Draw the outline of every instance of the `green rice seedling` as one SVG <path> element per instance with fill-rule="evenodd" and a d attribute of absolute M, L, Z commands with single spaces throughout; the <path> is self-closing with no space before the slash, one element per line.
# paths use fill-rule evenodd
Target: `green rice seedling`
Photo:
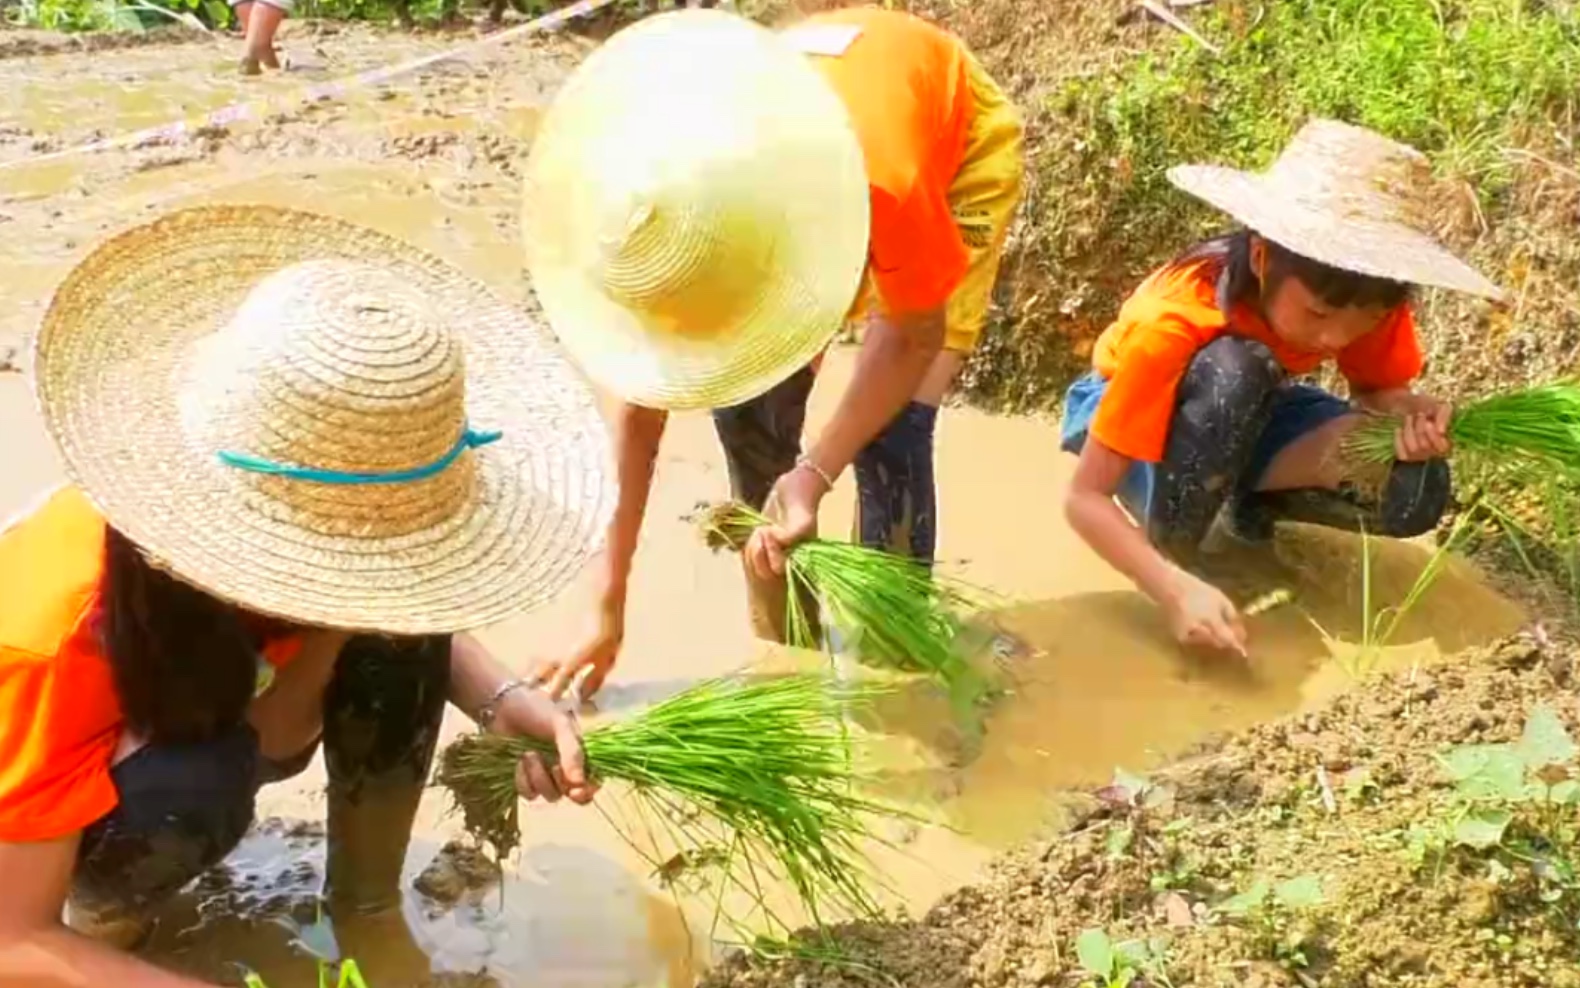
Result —
<path fill-rule="evenodd" d="M 1344 672 L 1353 679 L 1361 679 L 1371 673 L 1384 648 L 1390 644 L 1407 616 L 1420 602 L 1446 569 L 1452 552 L 1460 545 L 1484 510 L 1482 501 L 1478 499 L 1460 513 L 1446 538 L 1436 547 L 1399 604 L 1378 608 L 1374 598 L 1373 537 L 1363 529 L 1361 533 L 1361 646 L 1344 661 Z M 1332 648 L 1339 640 L 1309 614 L 1305 614 L 1307 620 L 1336 654 L 1344 654 Z"/>
<path fill-rule="evenodd" d="M 939 574 L 925 564 L 891 553 L 838 540 L 810 539 L 792 548 L 787 556 L 787 638 L 792 646 L 817 650 L 823 644 L 806 613 L 803 600 L 817 599 L 841 635 L 854 644 L 858 659 L 872 665 L 935 675 L 948 687 L 951 695 L 965 705 L 980 699 L 987 689 L 982 677 L 973 667 L 960 647 L 966 627 L 966 617 L 985 603 L 987 592 Z M 771 523 L 766 516 L 736 501 L 712 506 L 701 506 L 696 519 L 710 548 L 740 551 L 755 528 Z"/>
<path fill-rule="evenodd" d="M 837 684 L 822 675 L 798 674 L 769 679 L 720 678 L 698 684 L 632 717 L 592 728 L 584 736 L 586 763 L 595 779 L 626 783 L 634 807 L 648 827 L 662 826 L 681 852 L 658 867 L 660 876 L 671 884 L 694 867 L 717 867 L 728 884 L 751 895 L 765 912 L 764 883 L 785 883 L 818 924 L 825 905 L 866 917 L 878 910 L 867 889 L 873 878 L 858 843 L 870 837 L 874 817 L 911 818 L 909 813 L 859 795 L 849 736 L 839 715 L 845 704 L 868 701 L 878 688 Z M 528 750 L 552 754 L 551 744 L 534 739 L 478 734 L 464 737 L 444 751 L 437 781 L 451 791 L 470 832 L 491 845 L 502 859 L 519 845 L 518 798 L 514 784 L 517 762 Z M 640 834 L 610 818 L 630 844 L 641 851 Z"/>
<path fill-rule="evenodd" d="M 1468 456 L 1494 464 L 1533 463 L 1568 474 L 1580 474 L 1580 383 L 1563 381 L 1491 396 L 1455 409 L 1448 430 L 1457 457 Z M 1361 467 L 1385 466 L 1395 459 L 1395 436 L 1401 420 L 1395 416 L 1372 416 L 1345 436 L 1342 448 L 1345 458 Z"/>
<path fill-rule="evenodd" d="M 322 959 L 318 960 L 318 988 L 370 988 L 362 976 L 355 961 L 348 959 L 337 964 Z M 245 988 L 269 988 L 262 978 L 254 972 L 248 972 L 244 979 Z"/>

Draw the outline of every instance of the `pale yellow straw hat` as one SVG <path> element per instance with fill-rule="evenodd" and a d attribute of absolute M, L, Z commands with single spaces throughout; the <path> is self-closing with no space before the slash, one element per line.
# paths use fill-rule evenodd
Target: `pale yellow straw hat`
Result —
<path fill-rule="evenodd" d="M 1177 166 L 1167 173 L 1174 185 L 1224 211 L 1255 232 L 1300 255 L 1340 269 L 1406 283 L 1447 288 L 1496 299 L 1504 293 L 1491 281 L 1446 250 L 1433 235 L 1431 220 L 1433 185 L 1430 163 L 1419 151 L 1367 129 L 1331 120 L 1317 119 L 1305 124 L 1267 172 L 1253 173 L 1206 165 Z"/>
<path fill-rule="evenodd" d="M 818 354 L 839 330 L 856 296 L 868 255 L 869 200 L 861 149 L 841 101 L 804 55 L 783 38 L 741 17 L 714 10 L 692 9 L 648 18 L 614 35 L 573 73 L 540 124 L 526 167 L 524 205 L 526 262 L 534 288 L 561 342 L 596 382 L 634 404 L 673 409 L 721 407 L 742 403 L 770 389 Z"/>
<path fill-rule="evenodd" d="M 445 633 L 486 625 L 542 602 L 563 588 L 597 545 L 615 499 L 607 436 L 590 387 L 535 321 L 442 261 L 393 238 L 325 216 L 270 207 L 226 206 L 189 209 L 122 233 L 97 248 L 58 288 L 35 342 L 36 398 L 72 477 L 115 525 L 160 566 L 197 587 L 256 611 L 310 624 L 401 634 Z"/>

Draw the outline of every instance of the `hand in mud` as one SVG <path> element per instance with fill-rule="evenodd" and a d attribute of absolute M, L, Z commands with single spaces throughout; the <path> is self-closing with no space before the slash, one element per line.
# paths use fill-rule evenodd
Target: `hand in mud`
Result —
<path fill-rule="evenodd" d="M 1395 436 L 1395 453 L 1398 460 L 1405 462 L 1418 462 L 1446 456 L 1452 451 L 1448 433 L 1453 408 L 1448 403 L 1423 395 L 1416 395 L 1404 411 L 1404 417 Z"/>
<path fill-rule="evenodd" d="M 1242 657 L 1247 656 L 1247 634 L 1242 618 L 1234 604 L 1216 587 L 1192 575 L 1181 573 L 1179 588 L 1166 605 L 1169 624 L 1178 641 L 1185 644 L 1232 652 Z"/>
<path fill-rule="evenodd" d="M 565 660 L 540 660 L 525 677 L 533 686 L 541 687 L 550 698 L 558 700 L 582 672 L 587 670 L 577 692 L 582 700 L 590 699 L 600 689 L 616 661 L 623 643 L 624 626 L 622 617 L 607 613 L 601 617 L 598 627 Z"/>
<path fill-rule="evenodd" d="M 829 488 L 813 469 L 798 466 L 780 477 L 770 493 L 764 512 L 774 524 L 757 528 L 749 538 L 743 553 L 746 563 L 758 579 L 765 579 L 784 576 L 786 555 L 793 546 L 815 535 L 818 507 Z"/>
<path fill-rule="evenodd" d="M 553 741 L 558 753 L 558 764 L 551 765 L 546 757 L 535 752 L 525 754 L 516 767 L 516 789 L 525 800 L 543 799 L 548 802 L 557 802 L 563 797 L 579 804 L 590 803 L 599 787 L 588 776 L 582 739 L 574 716 L 558 708 L 544 693 L 534 690 L 516 690 L 502 703 L 493 729 L 500 734 L 541 738 Z"/>

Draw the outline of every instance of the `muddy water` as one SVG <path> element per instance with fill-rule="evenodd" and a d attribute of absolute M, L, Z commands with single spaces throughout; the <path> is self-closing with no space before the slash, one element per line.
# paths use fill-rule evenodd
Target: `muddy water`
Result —
<path fill-rule="evenodd" d="M 877 853 L 899 904 L 919 912 L 943 891 L 969 879 L 992 854 L 1057 818 L 1056 788 L 1102 780 L 1117 764 L 1139 770 L 1205 735 L 1290 711 L 1344 684 L 1330 655 L 1361 636 L 1357 540 L 1313 529 L 1282 532 L 1276 554 L 1245 559 L 1239 579 L 1248 589 L 1293 588 L 1301 604 L 1255 619 L 1250 663 L 1181 654 L 1154 610 L 1064 527 L 1057 506 L 1072 463 L 1057 453 L 1052 423 L 950 409 L 940 423 L 941 556 L 1013 601 L 997 618 L 1029 644 L 973 758 L 956 768 L 934 704 L 903 701 L 883 711 L 897 738 L 885 751 L 893 792 L 921 799 L 936 823 L 887 834 L 899 847 Z M 340 103 L 318 105 L 192 141 L 0 172 L 0 349 L 20 343 L 42 310 L 52 285 L 103 233 L 175 205 L 217 201 L 307 204 L 424 244 L 513 297 L 524 295 L 516 246 L 513 154 L 529 140 L 537 108 L 576 51 L 562 42 L 552 47 L 516 46 Z M 666 897 L 638 858 L 595 811 L 553 806 L 529 813 L 526 847 L 500 889 L 456 903 L 437 903 L 411 891 L 401 918 L 343 923 L 335 932 L 338 949 L 362 962 L 376 988 L 417 983 L 432 969 L 450 974 L 442 983 L 586 987 L 684 985 L 707 954 L 696 940 L 707 910 Z M 598 702 L 610 716 L 761 656 L 748 631 L 735 562 L 706 553 L 680 518 L 699 500 L 724 495 L 727 475 L 706 417 L 676 418 L 664 446 L 632 591 L 626 656 Z M 275 988 L 313 984 L 309 946 L 321 947 L 312 901 L 322 874 L 322 843 L 310 825 L 324 816 L 321 768 L 305 779 L 264 792 L 262 811 L 289 823 L 261 828 L 225 868 L 174 903 L 149 949 L 154 957 L 211 978 L 233 977 L 237 961 L 261 971 Z M 243 86 L 229 76 L 230 41 L 0 62 L 0 88 L 23 94 L 0 123 L 0 161 L 225 103 L 239 94 L 289 90 L 301 80 L 278 77 Z M 1522 615 L 1454 566 L 1410 615 L 1382 661 L 1407 665 L 1512 631 Z M 31 408 L 22 375 L 0 373 L 0 415 L 7 469 L 0 473 L 0 516 L 59 479 L 59 466 Z M 568 649 L 585 630 L 589 587 L 580 584 L 553 605 L 485 633 L 496 652 L 517 666 Z M 287 40 L 344 72 L 433 50 L 445 42 L 354 33 Z M 1378 546 L 1373 594 L 1384 603 L 1400 600 L 1428 557 L 1415 545 Z M 423 802 L 407 877 L 423 871 L 456 828 L 437 793 Z M 825 419 L 849 368 L 848 353 L 832 358 L 814 400 L 813 427 Z M 826 530 L 849 530 L 849 480 L 827 504 Z"/>

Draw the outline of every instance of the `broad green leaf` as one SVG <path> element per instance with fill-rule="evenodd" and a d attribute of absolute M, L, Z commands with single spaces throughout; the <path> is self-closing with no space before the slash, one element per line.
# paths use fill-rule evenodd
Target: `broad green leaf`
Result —
<path fill-rule="evenodd" d="M 1270 892 L 1270 885 L 1264 880 L 1258 880 L 1250 889 L 1226 900 L 1218 906 L 1216 911 L 1227 916 L 1243 917 L 1260 908 L 1265 902 Z"/>
<path fill-rule="evenodd" d="M 1579 750 L 1553 708 L 1544 703 L 1536 706 L 1531 712 L 1516 750 L 1525 765 L 1532 769 L 1537 769 L 1552 765 L 1565 764 L 1573 760 Z"/>
<path fill-rule="evenodd" d="M 1127 853 L 1133 841 L 1134 835 L 1134 828 L 1129 825 L 1111 827 L 1108 833 L 1106 843 L 1107 855 L 1111 858 L 1121 858 Z"/>
<path fill-rule="evenodd" d="M 1444 768 L 1455 783 L 1461 795 L 1469 799 L 1500 799 L 1519 800 L 1524 794 L 1525 763 L 1510 745 L 1471 745 L 1453 749 L 1441 758 Z"/>
<path fill-rule="evenodd" d="M 1453 835 L 1457 843 L 1476 850 L 1486 850 L 1499 844 L 1513 816 L 1510 811 L 1503 809 L 1483 808 L 1469 812 L 1455 824 Z"/>
<path fill-rule="evenodd" d="M 1314 875 L 1302 875 L 1279 884 L 1274 890 L 1273 894 L 1279 903 L 1288 909 L 1306 909 L 1321 904 L 1325 897 L 1320 878 Z"/>
<path fill-rule="evenodd" d="M 1137 968 L 1144 968 L 1150 961 L 1153 955 L 1148 943 L 1138 938 L 1117 943 L 1114 947 L 1114 951 L 1118 959 L 1125 964 Z"/>
<path fill-rule="evenodd" d="M 140 19 L 134 11 L 116 5 L 109 8 L 109 19 L 111 26 L 114 30 L 127 32 L 142 33 L 145 29 Z"/>
<path fill-rule="evenodd" d="M 1580 805 L 1580 781 L 1568 780 L 1552 786 L 1547 797 L 1551 802 L 1564 805 Z"/>
<path fill-rule="evenodd" d="M 1094 928 L 1083 931 L 1076 939 L 1076 955 L 1083 969 L 1089 973 L 1107 979 L 1113 974 L 1115 957 L 1112 943 L 1108 935 L 1104 930 Z"/>

